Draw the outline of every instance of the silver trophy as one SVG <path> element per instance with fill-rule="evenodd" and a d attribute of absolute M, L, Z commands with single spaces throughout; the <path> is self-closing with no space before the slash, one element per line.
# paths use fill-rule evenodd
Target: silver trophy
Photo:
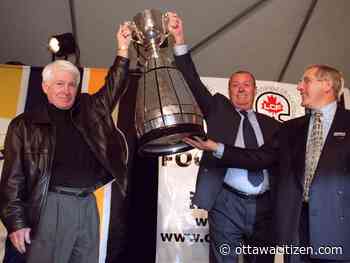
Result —
<path fill-rule="evenodd" d="M 137 94 L 135 120 L 137 133 L 139 140 L 139 153 L 146 155 L 164 155 L 176 153 L 191 149 L 192 147 L 184 143 L 182 139 L 186 137 L 197 136 L 203 137 L 205 135 L 203 127 L 203 115 L 180 71 L 175 67 L 170 55 L 168 46 L 169 42 L 167 30 L 167 16 L 158 10 L 152 9 L 148 9 L 137 14 L 134 18 L 131 26 L 133 38 L 138 55 L 137 55 L 143 73 L 140 79 Z"/>

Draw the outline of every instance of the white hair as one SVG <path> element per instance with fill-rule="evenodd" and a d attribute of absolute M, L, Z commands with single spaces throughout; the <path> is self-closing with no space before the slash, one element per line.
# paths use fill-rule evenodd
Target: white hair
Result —
<path fill-rule="evenodd" d="M 66 60 L 55 60 L 57 61 L 52 62 L 45 66 L 42 72 L 42 79 L 43 83 L 45 83 L 53 79 L 54 75 L 54 71 L 66 71 L 72 74 L 75 78 L 76 82 L 75 81 L 76 86 L 79 86 L 80 80 L 80 73 L 78 69 L 75 65 L 70 62 Z"/>

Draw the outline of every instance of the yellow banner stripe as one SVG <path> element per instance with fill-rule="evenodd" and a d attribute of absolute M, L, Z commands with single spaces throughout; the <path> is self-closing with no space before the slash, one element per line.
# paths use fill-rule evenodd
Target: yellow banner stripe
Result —
<path fill-rule="evenodd" d="M 87 86 L 87 90 L 89 94 L 92 94 L 96 92 L 102 87 L 104 83 L 104 79 L 107 73 L 107 69 L 90 68 L 89 71 L 89 76 Z M 101 224 L 103 222 L 104 218 L 103 219 L 104 212 L 103 214 L 104 208 L 104 195 L 105 187 L 101 187 L 103 188 L 98 189 L 95 193 L 97 204 L 98 209 L 100 217 L 100 220 Z"/>
<path fill-rule="evenodd" d="M 100 222 L 103 222 L 103 211 L 104 195 L 104 187 L 102 187 L 98 189 L 94 192 L 96 198 L 97 206 L 100 217 Z"/>
<path fill-rule="evenodd" d="M 100 248 L 99 263 L 105 262 L 106 257 L 107 253 L 107 245 L 109 228 L 110 220 L 110 211 L 112 190 L 111 189 L 113 185 L 109 184 L 95 191 L 96 200 L 100 218 L 100 237 L 101 235 L 100 244 Z M 84 74 L 82 86 L 84 91 L 90 94 L 96 93 L 103 85 L 108 71 L 107 69 L 93 68 L 88 68 L 90 69 L 85 69 Z M 112 114 L 112 116 L 115 122 L 117 119 L 118 113 L 118 106 Z"/>
<path fill-rule="evenodd" d="M 91 94 L 95 93 L 96 92 L 102 87 L 104 83 L 105 77 L 107 74 L 107 69 L 94 68 L 90 68 L 90 74 L 88 86 L 88 93 Z"/>
<path fill-rule="evenodd" d="M 6 118 L 13 119 L 17 114 L 17 106 L 20 93 L 21 89 L 21 83 L 23 70 L 22 66 L 0 65 L 0 84 L 1 88 L 0 105 L 1 105 L 0 110 L 0 118 Z"/>

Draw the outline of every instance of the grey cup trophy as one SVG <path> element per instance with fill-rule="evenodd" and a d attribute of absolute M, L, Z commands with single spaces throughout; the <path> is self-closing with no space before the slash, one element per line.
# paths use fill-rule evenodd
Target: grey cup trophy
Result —
<path fill-rule="evenodd" d="M 193 136 L 204 136 L 203 121 L 203 115 L 181 73 L 174 65 L 169 55 L 167 25 L 167 18 L 165 14 L 158 10 L 152 9 L 148 9 L 137 14 L 133 19 L 132 28 L 135 47 L 138 52 L 138 59 L 141 63 L 142 76 L 139 81 L 136 102 L 135 120 L 137 133 L 139 140 L 139 153 L 146 155 L 151 155 L 158 156 L 172 154 L 192 149 L 192 147 L 182 142 L 182 138 Z"/>

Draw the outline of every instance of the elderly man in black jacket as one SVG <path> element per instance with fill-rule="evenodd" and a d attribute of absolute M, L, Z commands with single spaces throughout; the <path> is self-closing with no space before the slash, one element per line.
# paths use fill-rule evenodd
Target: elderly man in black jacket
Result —
<path fill-rule="evenodd" d="M 99 239 L 99 220 L 95 197 L 93 191 L 114 179 L 120 190 L 120 202 L 124 202 L 126 191 L 126 168 L 128 156 L 127 144 L 124 135 L 114 126 L 111 113 L 125 89 L 129 66 L 128 51 L 130 40 L 130 31 L 127 25 L 123 23 L 116 34 L 118 45 L 117 56 L 107 75 L 104 87 L 92 96 L 79 93 L 80 71 L 68 61 L 56 61 L 46 66 L 43 71 L 42 88 L 47 97 L 47 105 L 41 105 L 35 110 L 17 116 L 10 124 L 5 142 L 5 157 L 0 187 L 0 215 L 9 233 L 9 238 L 18 251 L 26 254 L 27 263 L 72 262 L 98 263 Z"/>

